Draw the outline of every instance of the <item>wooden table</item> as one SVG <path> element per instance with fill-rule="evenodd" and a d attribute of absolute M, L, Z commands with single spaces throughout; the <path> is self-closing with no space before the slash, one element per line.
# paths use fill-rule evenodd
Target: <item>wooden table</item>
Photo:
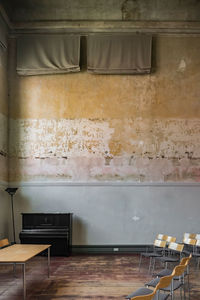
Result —
<path fill-rule="evenodd" d="M 48 267 L 48 278 L 50 274 L 50 249 L 51 245 L 21 244 L 15 244 L 11 246 L 9 246 L 0 250 L 0 264 L 21 264 L 23 267 L 23 288 L 24 300 L 26 299 L 26 262 L 38 254 L 46 250 L 48 251 L 47 261 Z"/>

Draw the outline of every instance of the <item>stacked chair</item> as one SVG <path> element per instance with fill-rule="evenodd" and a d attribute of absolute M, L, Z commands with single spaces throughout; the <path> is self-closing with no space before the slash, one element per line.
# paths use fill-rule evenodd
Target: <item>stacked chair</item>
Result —
<path fill-rule="evenodd" d="M 162 257 L 166 248 L 166 241 L 156 239 L 154 242 L 153 247 L 153 251 L 147 252 L 143 252 L 140 254 L 139 267 L 139 272 L 140 270 L 142 261 L 142 257 L 150 258 L 149 267 L 149 273 L 150 271 L 152 266 L 155 258 L 158 257 Z"/>
<path fill-rule="evenodd" d="M 190 238 L 185 238 L 184 236 L 183 240 L 184 248 L 184 253 L 187 255 L 194 252 L 195 247 L 197 240 L 193 238 L 194 239 Z"/>
<path fill-rule="evenodd" d="M 132 300 L 165 300 L 169 298 L 172 300 L 174 299 L 174 292 L 179 289 L 180 290 L 181 300 L 183 294 L 185 300 L 186 283 L 188 288 L 188 299 L 190 299 L 189 265 L 190 260 L 193 256 L 197 258 L 197 266 L 199 269 L 200 259 L 200 234 L 195 234 L 185 233 L 183 239 L 183 243 L 176 243 L 176 238 L 174 237 L 162 234 L 158 234 L 154 242 L 153 247 L 153 251 L 145 252 L 141 253 L 139 263 L 139 271 L 141 266 L 142 257 L 146 257 L 150 258 L 149 267 L 148 272 L 152 269 L 152 273 L 154 272 L 156 260 L 164 264 L 165 268 L 156 274 L 154 274 L 155 278 L 145 284 L 145 286 L 128 295 L 125 299 Z M 169 263 L 176 263 L 177 265 L 169 269 Z M 189 255 L 185 258 L 184 255 Z M 184 279 L 187 277 L 187 281 Z"/>
<path fill-rule="evenodd" d="M 126 299 L 131 300 L 151 300 L 151 299 L 155 300 L 159 299 L 160 300 L 166 300 L 169 296 L 169 294 L 161 294 L 160 291 L 161 290 L 168 287 L 171 283 L 172 279 L 173 276 L 164 276 L 166 277 L 162 277 L 155 287 L 154 290 L 147 288 L 144 287 L 137 290 L 131 294 L 126 297 Z"/>
<path fill-rule="evenodd" d="M 194 246 L 192 255 L 197 261 L 197 269 L 199 269 L 200 257 L 200 239 L 197 239 L 196 242 L 195 246 Z"/>
<path fill-rule="evenodd" d="M 145 287 L 139 289 L 127 296 L 126 299 L 131 300 L 147 300 L 151 299 L 156 300 L 165 300 L 169 298 L 169 297 L 173 300 L 174 298 L 174 292 L 179 289 L 180 289 L 181 300 L 182 298 L 182 291 L 185 299 L 185 280 L 184 280 L 187 273 L 186 269 L 187 269 L 188 266 L 192 256 L 191 255 L 188 257 L 186 257 L 182 259 L 179 265 L 175 266 L 173 270 L 165 269 L 165 273 L 169 275 L 163 275 L 164 273 L 163 271 L 157 274 L 157 277 L 145 284 Z M 154 290 L 153 290 L 149 288 L 154 288 Z"/>
<path fill-rule="evenodd" d="M 159 261 L 165 265 L 165 269 L 166 267 L 167 269 L 168 263 L 179 263 L 181 259 L 183 254 L 184 244 L 174 243 L 176 242 L 171 242 L 171 244 L 170 242 L 166 251 L 165 250 L 165 255 L 159 257 L 155 257 L 154 263 L 153 266 L 153 271 L 155 267 L 155 264 L 156 260 Z"/>
<path fill-rule="evenodd" d="M 181 298 L 182 300 L 182 290 L 184 293 L 184 299 L 185 297 L 185 291 L 184 276 L 184 272 L 187 267 L 185 263 L 184 265 L 177 265 L 173 270 L 172 274 L 170 275 L 172 278 L 171 284 L 164 288 L 163 291 L 170 293 L 171 299 L 173 300 L 174 298 L 174 292 L 179 289 L 180 289 Z M 158 277 L 145 284 L 145 286 L 150 287 L 155 287 L 158 283 L 160 281 L 160 277 Z M 165 278 L 163 277 L 161 277 L 161 278 Z M 177 279 L 178 277 L 178 281 Z"/>
<path fill-rule="evenodd" d="M 187 281 L 189 297 L 190 297 L 190 289 L 189 272 L 189 263 L 192 257 L 192 253 L 189 253 L 191 254 L 187 257 L 182 258 L 179 265 L 185 265 L 186 267 L 185 271 L 184 272 L 184 278 L 185 280 L 186 275 L 188 280 Z M 173 271 L 172 269 L 164 269 L 161 271 L 154 275 L 158 278 L 165 276 L 171 275 Z M 176 276 L 175 275 L 174 280 L 179 280 L 179 278 L 180 277 Z"/>
<path fill-rule="evenodd" d="M 163 240 L 167 242 L 167 244 L 171 242 L 176 242 L 176 237 L 173 237 L 168 235 L 158 234 L 157 237 L 157 239 Z"/>

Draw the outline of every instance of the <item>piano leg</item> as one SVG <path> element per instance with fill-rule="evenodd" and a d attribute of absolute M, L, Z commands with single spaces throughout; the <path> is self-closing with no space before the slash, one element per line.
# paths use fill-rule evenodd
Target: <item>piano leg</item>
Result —
<path fill-rule="evenodd" d="M 48 256 L 47 260 L 48 266 L 48 279 L 50 276 L 50 246 L 48 249 Z"/>

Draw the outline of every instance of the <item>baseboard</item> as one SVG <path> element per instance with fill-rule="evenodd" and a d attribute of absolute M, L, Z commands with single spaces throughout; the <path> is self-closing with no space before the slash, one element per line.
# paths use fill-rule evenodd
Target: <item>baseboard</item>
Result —
<path fill-rule="evenodd" d="M 134 254 L 144 252 L 151 249 L 153 247 L 150 245 L 146 245 L 148 244 L 138 245 L 140 244 L 136 245 L 73 245 L 72 248 L 72 254 Z"/>

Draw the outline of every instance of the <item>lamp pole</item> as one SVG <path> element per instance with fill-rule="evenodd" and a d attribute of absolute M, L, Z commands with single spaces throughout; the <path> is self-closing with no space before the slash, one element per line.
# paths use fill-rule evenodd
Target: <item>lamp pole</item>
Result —
<path fill-rule="evenodd" d="M 18 188 L 8 188 L 5 190 L 11 197 L 11 207 L 12 219 L 13 235 L 13 239 L 14 239 L 13 243 L 16 244 L 15 231 L 15 227 L 14 212 L 13 197 L 16 192 Z"/>

